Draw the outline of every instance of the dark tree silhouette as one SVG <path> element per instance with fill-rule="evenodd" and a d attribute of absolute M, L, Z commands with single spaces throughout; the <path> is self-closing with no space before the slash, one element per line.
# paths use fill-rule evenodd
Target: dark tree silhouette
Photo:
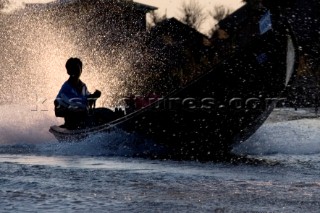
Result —
<path fill-rule="evenodd" d="M 149 12 L 148 15 L 150 19 L 150 22 L 147 23 L 147 28 L 149 31 L 152 27 L 161 22 L 167 18 L 166 14 L 162 15 L 159 15 L 159 13 L 153 10 L 154 11 Z"/>
<path fill-rule="evenodd" d="M 180 16 L 180 21 L 189 26 L 197 30 L 199 30 L 201 26 L 205 20 L 206 19 L 206 15 L 204 13 L 203 8 L 198 2 L 194 0 L 190 0 L 188 3 L 184 1 L 180 9 L 180 11 L 182 14 L 181 18 Z"/>
<path fill-rule="evenodd" d="M 213 19 L 217 22 L 221 21 L 222 20 L 229 15 L 230 15 L 231 12 L 229 8 L 223 7 L 225 6 L 219 5 L 221 6 L 215 6 L 212 11 L 210 11 L 208 12 L 210 17 L 212 17 L 212 19 Z M 214 27 L 210 30 L 209 35 L 212 36 L 216 30 L 216 27 Z"/>
<path fill-rule="evenodd" d="M 242 2 L 254 5 L 260 4 L 262 1 L 263 0 L 242 0 Z"/>
<path fill-rule="evenodd" d="M 225 7 L 221 5 L 219 6 L 215 6 L 213 9 L 213 11 L 209 11 L 209 13 L 210 17 L 211 17 L 218 22 L 225 18 L 227 16 L 231 13 L 230 9 Z"/>

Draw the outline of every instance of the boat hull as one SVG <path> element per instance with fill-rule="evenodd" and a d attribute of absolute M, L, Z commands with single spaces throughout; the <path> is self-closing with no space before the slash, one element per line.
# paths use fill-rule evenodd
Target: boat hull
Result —
<path fill-rule="evenodd" d="M 66 137 L 81 138 L 96 132 L 110 131 L 115 127 L 131 133 L 137 134 L 170 148 L 172 157 L 177 158 L 208 159 L 227 154 L 234 144 L 245 140 L 259 128 L 271 112 L 279 100 L 283 100 L 282 94 L 288 84 L 296 67 L 297 55 L 293 35 L 274 29 L 258 37 L 246 48 L 238 51 L 232 56 L 224 60 L 208 72 L 198 78 L 185 87 L 142 109 L 110 123 L 99 127 L 76 132 L 72 134 L 62 134 L 58 128 L 53 127 L 49 130 L 60 140 Z"/>

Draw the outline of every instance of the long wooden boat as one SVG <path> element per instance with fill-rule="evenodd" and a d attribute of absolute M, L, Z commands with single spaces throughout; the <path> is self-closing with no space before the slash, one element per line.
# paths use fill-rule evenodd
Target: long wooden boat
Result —
<path fill-rule="evenodd" d="M 289 29 L 285 19 L 279 19 L 273 29 L 255 38 L 247 47 L 238 51 L 227 59 L 222 61 L 208 72 L 199 77 L 183 88 L 176 91 L 144 108 L 107 124 L 91 128 L 73 131 L 54 126 L 50 127 L 50 131 L 60 141 L 80 139 L 99 132 L 106 132 L 118 129 L 150 139 L 166 147 L 171 150 L 172 157 L 180 158 L 206 159 L 221 156 L 230 151 L 233 144 L 243 142 L 259 128 L 274 108 L 277 102 L 295 74 L 297 68 L 298 54 L 294 35 Z"/>

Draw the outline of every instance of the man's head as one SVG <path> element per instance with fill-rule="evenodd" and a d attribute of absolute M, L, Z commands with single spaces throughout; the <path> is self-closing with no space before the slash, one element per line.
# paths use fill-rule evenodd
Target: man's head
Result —
<path fill-rule="evenodd" d="M 67 61 L 65 67 L 66 65 L 67 72 L 70 76 L 79 78 L 82 72 L 82 61 L 78 58 L 69 58 Z"/>

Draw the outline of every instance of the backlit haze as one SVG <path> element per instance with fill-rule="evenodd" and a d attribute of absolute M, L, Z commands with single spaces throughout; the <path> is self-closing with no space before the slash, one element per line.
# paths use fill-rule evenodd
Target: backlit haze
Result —
<path fill-rule="evenodd" d="M 62 84 L 68 77 L 64 67 L 65 61 L 70 57 L 80 57 L 84 63 L 84 71 L 82 78 L 87 84 L 90 91 L 97 89 L 102 90 L 107 104 L 111 105 L 111 97 L 124 93 L 123 83 L 125 78 L 129 78 L 133 79 L 142 77 L 138 74 L 131 74 L 137 76 L 128 76 L 129 71 L 132 70 L 130 60 L 132 58 L 136 61 L 134 57 L 139 54 L 138 49 L 134 46 L 130 48 L 137 51 L 128 51 L 115 46 L 114 50 L 105 52 L 96 48 L 101 44 L 97 40 L 94 48 L 88 48 L 83 40 L 79 41 L 75 39 L 71 32 L 55 24 L 53 16 L 47 20 L 41 17 L 35 18 L 22 13 L 18 13 L 8 17 L 4 17 L 5 22 L 1 28 L 0 32 L 1 36 L 0 41 L 3 52 L 0 56 L 2 63 L 0 65 L 0 74 L 4 76 L 1 82 L 4 91 L 10 91 L 15 88 L 14 92 L 8 92 L 0 97 L 0 102 L 19 102 L 28 100 L 33 103 L 39 99 L 45 101 L 47 105 L 44 109 L 51 109 L 53 100 Z M 160 13 L 167 14 L 167 18 L 174 16 L 179 18 L 179 6 L 180 8 L 184 0 L 134 0 L 137 2 L 153 6 L 158 7 Z M 233 11 L 242 5 L 242 0 L 199 0 L 204 9 L 204 12 L 212 11 L 214 7 L 222 5 Z M 8 13 L 24 7 L 26 3 L 49 3 L 53 0 L 9 0 L 9 3 L 2 12 Z M 202 27 L 201 32 L 206 33 L 215 23 L 210 22 L 208 17 L 208 22 Z"/>
<path fill-rule="evenodd" d="M 84 64 L 84 69 L 81 78 L 88 86 L 90 92 L 98 89 L 102 91 L 103 97 L 98 101 L 98 105 L 109 106 L 115 104 L 111 99 L 117 101 L 124 91 L 123 83 L 125 78 L 135 78 L 130 76 L 131 64 L 130 58 L 137 56 L 136 52 L 116 46 L 112 49 L 105 50 L 101 48 L 101 40 L 95 40 L 91 43 L 84 39 L 80 31 L 76 34 L 68 28 L 55 22 L 57 18 L 50 14 L 34 13 L 29 10 L 20 12 L 26 3 L 48 3 L 52 0 L 29 0 L 19 1 L 10 0 L 3 12 L 8 15 L 1 17 L 0 30 L 0 45 L 2 52 L 0 56 L 1 61 L 0 66 L 0 83 L 4 92 L 0 97 L 0 104 L 23 104 L 26 111 L 30 111 L 35 109 L 52 111 L 53 101 L 61 86 L 68 77 L 64 66 L 66 61 L 69 57 L 77 57 L 81 58 Z M 85 20 L 83 20 L 77 25 L 81 26 L 86 25 Z M 138 51 L 139 49 L 135 47 L 130 48 Z"/>

